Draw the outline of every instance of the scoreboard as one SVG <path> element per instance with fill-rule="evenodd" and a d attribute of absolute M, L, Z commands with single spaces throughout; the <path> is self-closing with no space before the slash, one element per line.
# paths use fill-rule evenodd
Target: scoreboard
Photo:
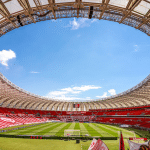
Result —
<path fill-rule="evenodd" d="M 80 106 L 80 104 L 73 104 L 73 108 L 79 108 Z"/>

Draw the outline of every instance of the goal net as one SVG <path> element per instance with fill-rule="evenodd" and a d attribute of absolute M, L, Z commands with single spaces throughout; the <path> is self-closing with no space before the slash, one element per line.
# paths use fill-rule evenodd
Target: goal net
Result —
<path fill-rule="evenodd" d="M 64 130 L 64 136 L 74 136 L 77 137 L 75 136 L 80 136 L 80 130 Z"/>

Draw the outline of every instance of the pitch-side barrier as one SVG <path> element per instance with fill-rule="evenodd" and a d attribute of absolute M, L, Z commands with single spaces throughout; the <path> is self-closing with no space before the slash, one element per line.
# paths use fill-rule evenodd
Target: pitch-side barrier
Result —
<path fill-rule="evenodd" d="M 46 136 L 38 135 L 12 135 L 4 134 L 0 134 L 0 137 L 11 138 L 17 138 L 32 139 L 46 139 L 61 140 L 74 140 L 78 139 L 83 140 L 93 140 L 93 138 L 104 140 L 116 140 L 119 138 L 117 137 L 97 137 L 99 136 L 95 137 L 90 137 L 92 136 L 87 137 L 83 136 L 73 137 L 69 137 L 55 136 L 50 136 L 44 135 Z"/>

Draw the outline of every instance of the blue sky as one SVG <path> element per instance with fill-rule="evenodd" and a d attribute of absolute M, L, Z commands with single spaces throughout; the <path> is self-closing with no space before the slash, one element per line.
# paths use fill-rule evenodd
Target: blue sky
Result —
<path fill-rule="evenodd" d="M 91 19 L 91 20 L 83 18 L 71 18 L 67 19 L 51 20 L 25 26 L 10 32 L 0 38 L 0 71 L 5 77 L 18 86 L 25 90 L 38 95 L 64 100 L 74 100 L 81 101 L 101 98 L 121 93 L 136 85 L 149 75 L 150 71 L 150 37 L 140 31 L 128 26 L 108 21 Z"/>

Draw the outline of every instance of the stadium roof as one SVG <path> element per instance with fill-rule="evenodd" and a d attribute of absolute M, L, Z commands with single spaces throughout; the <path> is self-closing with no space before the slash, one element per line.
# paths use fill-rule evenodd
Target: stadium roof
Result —
<path fill-rule="evenodd" d="M 46 20 L 64 18 L 77 17 L 92 18 L 108 20 L 117 22 L 125 24 L 133 27 L 140 30 L 148 35 L 150 35 L 150 0 L 0 0 L 0 36 L 16 28 L 18 28 L 25 25 L 42 21 Z"/>
<path fill-rule="evenodd" d="M 145 33 L 150 36 L 150 0 L 0 0 L 0 36 L 2 36 L 8 32 L 16 28 L 22 27 L 22 26 L 46 20 L 57 19 L 61 18 L 82 17 L 91 19 L 92 18 L 108 20 L 117 22 L 125 24 L 133 27 Z M 25 91 L 13 84 L 9 81 L 0 73 L 0 93 L 1 91 L 0 100 L 0 106 L 5 107 L 28 109 L 51 110 L 73 110 L 73 102 L 69 102 L 56 100 L 52 99 L 48 99 Z M 74 110 L 82 111 L 92 109 L 116 108 L 147 105 L 150 104 L 150 99 L 149 95 L 150 87 L 150 74 L 146 79 L 136 86 L 118 95 L 97 100 L 85 102 L 79 102 L 81 107 Z"/>
<path fill-rule="evenodd" d="M 148 76 L 141 82 L 137 85 L 130 89 L 122 93 L 109 97 L 92 101 L 84 102 L 70 102 L 51 99 L 49 97 L 49 99 L 44 97 L 33 94 L 22 89 L 11 82 L 1 74 L 0 75 L 0 93 L 1 91 L 0 100 L 0 106 L 3 107 L 14 108 L 27 109 L 42 110 L 73 111 L 73 110 L 80 111 L 87 111 L 90 109 L 103 109 L 120 108 L 127 107 L 142 106 L 149 105 L 150 103 L 150 75 Z M 73 103 L 77 103 L 80 104 L 80 108 L 73 108 Z"/>

